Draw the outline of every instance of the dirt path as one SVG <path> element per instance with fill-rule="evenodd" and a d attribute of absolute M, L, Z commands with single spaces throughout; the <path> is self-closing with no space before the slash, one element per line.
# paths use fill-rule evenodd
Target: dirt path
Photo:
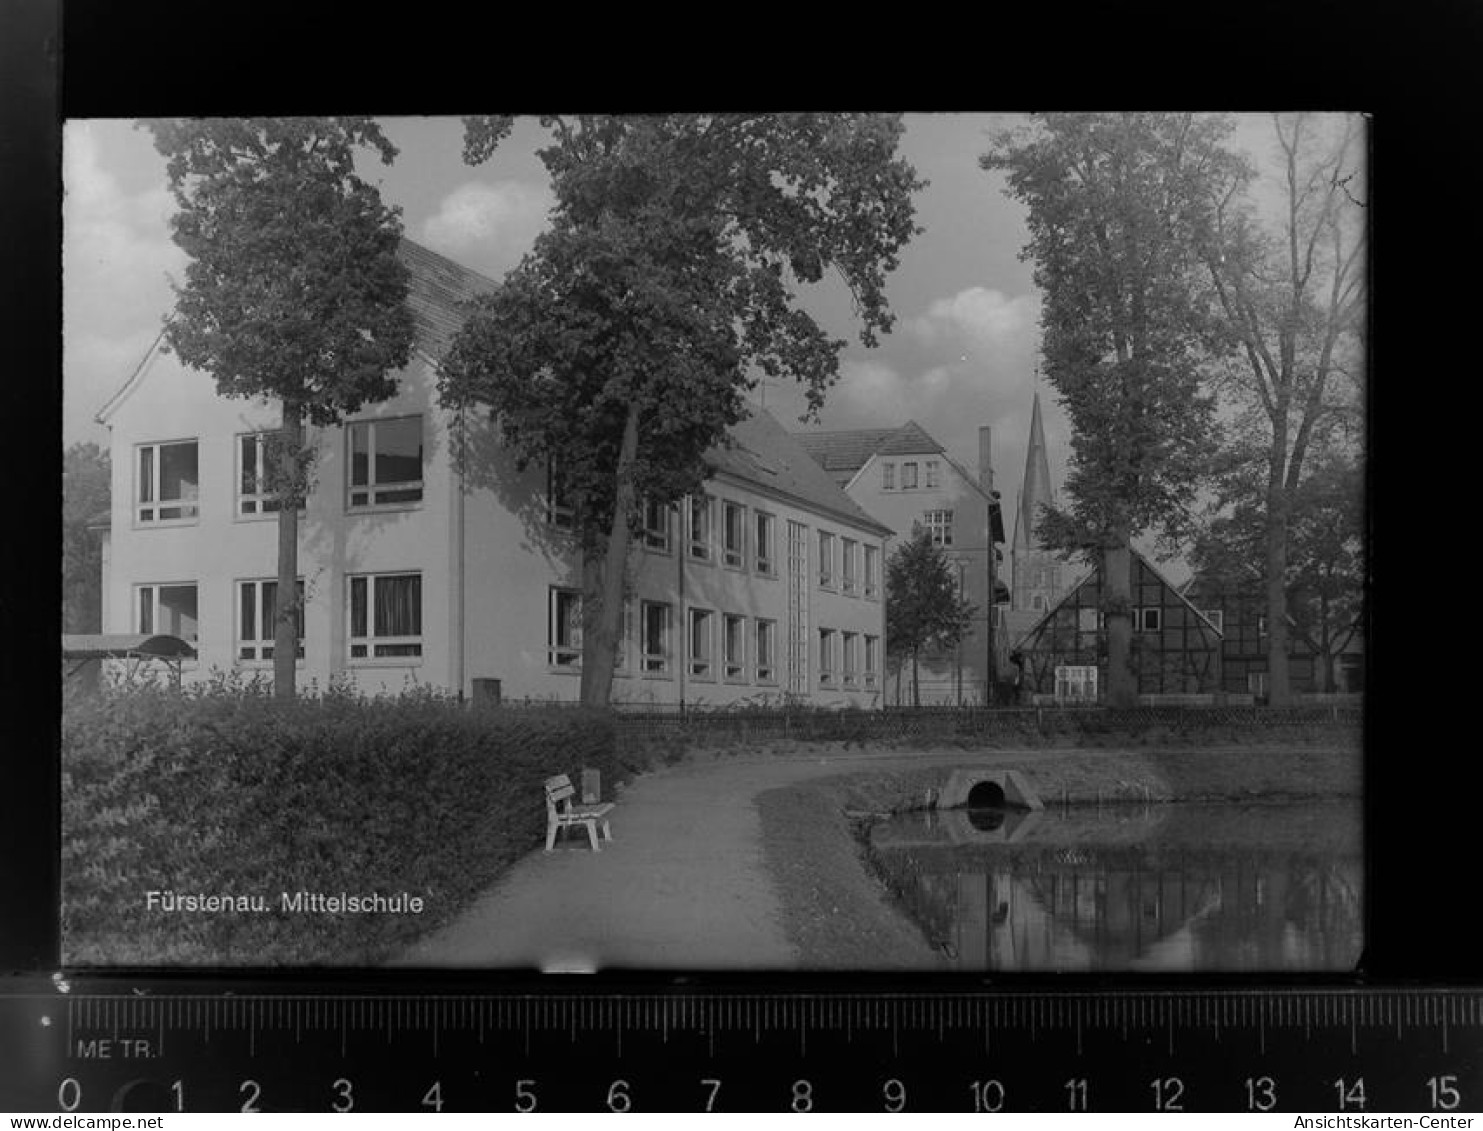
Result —
<path fill-rule="evenodd" d="M 396 965 L 589 970 L 606 967 L 724 970 L 794 967 L 797 957 L 785 936 L 778 896 L 764 866 L 760 820 L 754 801 L 759 792 L 808 779 L 866 769 L 1021 761 L 1024 755 L 945 753 L 842 753 L 808 757 L 700 760 L 643 775 L 624 791 L 611 817 L 614 840 L 594 855 L 582 834 L 567 833 L 549 856 L 538 850 L 520 862 L 460 918 L 412 947 Z"/>

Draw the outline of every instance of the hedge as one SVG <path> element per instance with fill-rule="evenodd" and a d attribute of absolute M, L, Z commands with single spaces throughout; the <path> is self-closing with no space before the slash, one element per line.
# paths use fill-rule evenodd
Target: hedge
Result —
<path fill-rule="evenodd" d="M 416 937 L 451 919 L 517 859 L 542 843 L 545 827 L 542 785 L 547 776 L 593 766 L 602 772 L 605 795 L 637 767 L 618 761 L 609 717 L 599 712 L 473 709 L 430 693 L 368 700 L 335 693 L 282 703 L 241 688 L 198 693 L 142 688 L 67 703 L 62 719 L 64 957 L 70 965 L 370 965 L 390 958 Z M 421 914 L 285 911 L 280 895 L 299 893 L 410 895 L 423 899 Z M 188 895 L 265 897 L 267 911 L 168 911 L 147 906 L 150 890 Z"/>

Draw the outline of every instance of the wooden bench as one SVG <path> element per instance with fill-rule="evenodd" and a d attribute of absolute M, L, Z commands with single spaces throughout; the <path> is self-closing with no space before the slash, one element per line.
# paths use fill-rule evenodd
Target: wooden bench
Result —
<path fill-rule="evenodd" d="M 548 822 L 545 852 L 552 852 L 559 831 L 564 828 L 585 826 L 593 852 L 601 851 L 597 833 L 600 825 L 604 840 L 612 841 L 612 836 L 606 814 L 614 807 L 612 803 L 589 805 L 575 804 L 573 800 L 576 792 L 568 775 L 564 774 L 547 779 L 545 783 L 545 794 Z"/>

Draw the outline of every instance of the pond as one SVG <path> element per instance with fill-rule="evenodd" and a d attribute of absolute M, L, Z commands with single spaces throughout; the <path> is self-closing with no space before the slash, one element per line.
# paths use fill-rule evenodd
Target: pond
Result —
<path fill-rule="evenodd" d="M 1299 804 L 1237 805 L 1184 804 L 1079 806 L 1032 811 L 1010 809 L 937 811 L 906 814 L 874 824 L 866 831 L 870 866 L 895 901 L 952 967 L 963 970 L 1073 971 L 1343 971 L 1357 964 L 1363 944 L 1363 859 L 1360 803 L 1354 801 Z"/>

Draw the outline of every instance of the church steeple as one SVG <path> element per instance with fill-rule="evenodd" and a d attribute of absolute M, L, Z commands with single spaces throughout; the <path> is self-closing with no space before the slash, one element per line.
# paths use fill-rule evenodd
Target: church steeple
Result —
<path fill-rule="evenodd" d="M 1012 547 L 1016 549 L 1029 549 L 1038 547 L 1039 543 L 1035 535 L 1035 527 L 1041 517 L 1041 507 L 1053 504 L 1047 447 L 1044 432 L 1038 388 L 1034 395 L 1031 424 L 1024 476 L 1017 509 Z"/>

